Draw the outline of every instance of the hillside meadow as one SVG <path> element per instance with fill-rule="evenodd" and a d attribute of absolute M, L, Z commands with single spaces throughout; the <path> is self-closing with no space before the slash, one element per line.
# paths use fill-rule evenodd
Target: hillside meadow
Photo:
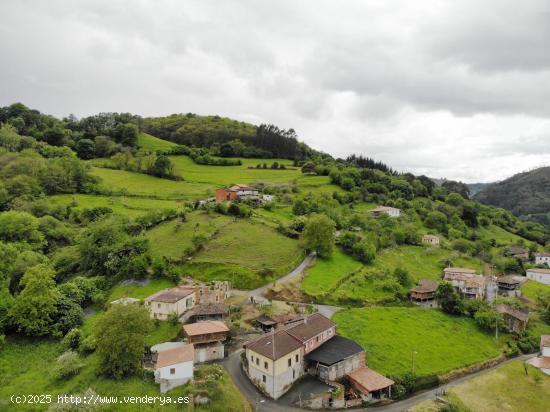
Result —
<path fill-rule="evenodd" d="M 440 310 L 415 307 L 370 307 L 345 310 L 335 314 L 333 319 L 336 323 L 338 333 L 349 338 L 354 339 L 367 349 L 367 364 L 382 374 L 398 377 L 412 371 L 412 357 L 415 352 L 415 373 L 420 377 L 443 374 L 452 370 L 469 366 L 499 356 L 499 346 L 492 336 L 481 331 L 471 318 L 449 316 Z"/>

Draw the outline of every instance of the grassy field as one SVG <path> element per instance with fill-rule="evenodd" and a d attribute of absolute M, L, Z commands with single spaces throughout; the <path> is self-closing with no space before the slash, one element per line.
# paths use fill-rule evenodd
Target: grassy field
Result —
<path fill-rule="evenodd" d="M 298 241 L 285 237 L 266 225 L 245 220 L 237 220 L 232 223 L 221 227 L 219 231 L 193 259 L 192 263 L 183 267 L 183 274 L 187 273 L 204 280 L 211 280 L 217 277 L 222 280 L 231 280 L 238 287 L 249 289 L 260 286 L 273 279 L 285 274 L 299 264 L 304 255 L 303 251 Z"/>
<path fill-rule="evenodd" d="M 187 214 L 187 222 L 181 223 L 177 220 L 169 221 L 155 227 L 147 232 L 146 236 L 150 241 L 151 253 L 156 256 L 164 256 L 174 258 L 181 258 L 185 250 L 193 245 L 192 240 L 193 236 L 198 235 L 203 235 L 209 238 L 218 230 L 223 226 L 232 222 L 235 218 L 214 213 L 208 214 L 200 211 Z"/>
<path fill-rule="evenodd" d="M 296 183 L 301 193 L 327 193 L 331 195 L 335 192 L 345 192 L 341 187 L 330 183 L 330 178 L 327 176 L 323 176 L 301 175 L 297 180 L 296 178 Z"/>
<path fill-rule="evenodd" d="M 133 195 L 145 196 L 168 199 L 179 199 L 192 200 L 212 196 L 217 186 L 189 181 L 177 181 L 159 178 L 143 174 L 120 170 L 116 170 L 97 167 L 92 167 L 91 174 L 101 178 L 104 187 L 111 190 L 121 191 Z"/>
<path fill-rule="evenodd" d="M 241 183 L 248 184 L 254 181 L 268 181 L 274 183 L 287 183 L 301 176 L 301 169 L 290 169 L 292 166 L 292 161 L 281 159 L 240 159 L 243 165 L 235 166 L 217 166 L 201 165 L 194 163 L 192 159 L 186 156 L 170 156 L 176 172 L 184 177 L 186 181 L 216 186 L 219 187 L 237 183 Z M 290 168 L 285 170 L 265 169 L 255 169 L 255 165 L 267 163 L 268 167 L 276 160 L 279 164 L 284 164 Z"/>
<path fill-rule="evenodd" d="M 550 292 L 550 286 L 532 280 L 528 280 L 522 284 L 521 289 L 523 296 L 524 296 L 533 301 L 535 301 L 538 294 L 542 292 Z"/>
<path fill-rule="evenodd" d="M 519 236 L 507 231 L 504 229 L 495 225 L 491 225 L 487 227 L 481 227 L 476 230 L 477 234 L 486 239 L 494 239 L 498 245 L 503 245 L 516 244 L 518 241 L 523 239 L 528 246 L 531 242 L 525 240 Z"/>
<path fill-rule="evenodd" d="M 142 198 L 119 196 L 103 196 L 84 194 L 65 194 L 50 196 L 49 198 L 52 202 L 66 206 L 76 201 L 76 209 L 92 208 L 97 207 L 109 207 L 116 213 L 134 217 L 142 215 L 150 210 L 161 209 L 174 209 L 180 207 L 180 202 L 172 200 L 166 200 L 146 198 Z"/>
<path fill-rule="evenodd" d="M 523 362 L 518 360 L 509 363 L 458 385 L 450 391 L 459 397 L 463 404 L 473 412 L 504 412 L 509 411 L 540 412 L 550 410 L 550 376 L 545 375 L 533 367 L 528 367 L 526 374 Z"/>
<path fill-rule="evenodd" d="M 412 370 L 412 354 L 415 350 L 415 373 L 419 376 L 445 373 L 452 370 L 470 365 L 498 356 L 500 352 L 497 344 L 492 337 L 479 330 L 472 318 L 454 317 L 433 309 L 393 307 L 372 307 L 346 310 L 336 313 L 333 319 L 337 324 L 337 330 L 342 335 L 358 341 L 367 350 L 367 362 L 369 366 L 381 373 L 393 376 L 399 376 Z"/>
<path fill-rule="evenodd" d="M 137 285 L 125 285 L 119 284 L 111 289 L 111 293 L 109 297 L 108 302 L 118 299 L 122 297 L 130 297 L 138 299 L 143 299 L 152 294 L 160 290 L 167 288 L 174 287 L 174 283 L 166 279 L 151 279 L 147 284 L 143 286 Z"/>
<path fill-rule="evenodd" d="M 388 269 L 392 271 L 399 267 L 406 269 L 416 281 L 422 278 L 441 279 L 443 267 L 441 261 L 446 258 L 450 258 L 455 267 L 465 267 L 475 269 L 479 272 L 481 269 L 481 261 L 471 257 L 461 255 L 456 252 L 435 247 L 409 246 L 400 246 L 383 251 L 377 255 L 375 261 L 370 267 L 377 270 Z"/>
<path fill-rule="evenodd" d="M 168 150 L 178 145 L 175 143 L 155 137 L 146 133 L 140 133 L 138 137 L 138 146 L 141 148 L 152 151 L 163 151 Z"/>
<path fill-rule="evenodd" d="M 307 269 L 305 278 L 302 283 L 302 288 L 304 292 L 311 296 L 321 295 L 335 288 L 340 280 L 349 274 L 360 269 L 362 264 L 343 252 L 340 248 L 336 248 L 332 256 L 325 259 L 317 258 L 313 266 Z"/>

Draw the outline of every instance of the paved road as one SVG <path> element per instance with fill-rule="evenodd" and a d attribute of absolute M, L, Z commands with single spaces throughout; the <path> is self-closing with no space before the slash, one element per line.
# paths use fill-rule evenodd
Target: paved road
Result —
<path fill-rule="evenodd" d="M 266 299 L 262 296 L 267 290 L 269 288 L 275 286 L 276 283 L 282 283 L 293 279 L 301 276 L 306 268 L 311 265 L 315 258 L 316 254 L 312 252 L 304 258 L 304 260 L 295 268 L 290 272 L 284 276 L 271 283 L 265 285 L 261 287 L 247 292 L 247 298 L 253 297 L 257 301 L 262 301 Z"/>
<path fill-rule="evenodd" d="M 221 362 L 238 388 L 248 400 L 252 406 L 254 412 L 296 412 L 304 410 L 293 406 L 289 402 L 295 399 L 296 392 L 300 391 L 300 387 L 291 389 L 291 393 L 284 396 L 276 402 L 264 396 L 249 380 L 241 369 L 240 362 L 240 354 L 242 350 L 233 353 Z M 527 360 L 535 355 L 525 355 L 507 360 L 494 366 L 472 374 L 465 376 L 443 385 L 420 393 L 409 398 L 383 406 L 374 406 L 370 408 L 354 409 L 355 410 L 366 410 L 380 412 L 403 412 L 420 402 L 435 398 L 437 394 L 446 391 L 459 384 L 486 373 L 515 360 Z M 306 390 L 301 392 L 304 399 L 308 398 L 307 388 L 310 386 L 307 380 L 303 385 Z"/>

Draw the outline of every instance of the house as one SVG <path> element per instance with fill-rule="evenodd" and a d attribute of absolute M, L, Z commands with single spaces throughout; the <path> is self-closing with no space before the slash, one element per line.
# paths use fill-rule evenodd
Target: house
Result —
<path fill-rule="evenodd" d="M 392 218 L 396 218 L 400 216 L 400 209 L 392 207 L 384 206 L 378 206 L 377 208 L 373 209 L 370 211 L 374 217 L 377 217 L 386 214 Z"/>
<path fill-rule="evenodd" d="M 282 315 L 277 315 L 270 317 L 263 315 L 260 316 L 253 321 L 253 324 L 258 327 L 264 332 L 269 332 L 273 328 L 277 328 L 287 326 L 301 322 L 305 317 L 300 315 L 290 314 L 284 314 Z"/>
<path fill-rule="evenodd" d="M 452 284 L 458 292 L 462 294 L 465 298 L 481 300 L 485 298 L 487 283 L 485 277 L 480 275 L 476 275 L 474 269 L 458 268 L 444 268 L 444 279 Z"/>
<path fill-rule="evenodd" d="M 473 269 L 468 268 L 452 267 L 446 267 L 448 268 L 444 268 L 443 273 L 444 271 L 444 278 L 448 275 L 475 275 L 476 271 Z"/>
<path fill-rule="evenodd" d="M 210 321 L 212 320 L 183 325 L 183 333 L 188 343 L 193 344 L 195 349 L 195 362 L 199 363 L 219 359 L 225 358 L 225 350 L 223 342 L 227 339 L 227 335 L 229 331 L 228 326 L 222 321 Z"/>
<path fill-rule="evenodd" d="M 504 255 L 516 258 L 523 260 L 528 260 L 529 258 L 529 254 L 528 250 L 518 246 L 510 246 L 504 251 Z"/>
<path fill-rule="evenodd" d="M 429 302 L 434 300 L 435 292 L 439 284 L 437 281 L 430 279 L 420 279 L 417 286 L 411 289 L 410 292 L 411 300 L 422 303 L 423 302 Z"/>
<path fill-rule="evenodd" d="M 510 332 L 521 333 L 526 329 L 529 317 L 529 311 L 526 309 L 517 309 L 505 304 L 497 304 L 495 307 L 496 311 L 502 315 L 506 329 Z"/>
<path fill-rule="evenodd" d="M 529 360 L 527 362 L 533 366 L 539 369 L 547 375 L 550 375 L 550 335 L 542 335 L 540 345 L 540 355 Z"/>
<path fill-rule="evenodd" d="M 550 269 L 545 269 L 533 268 L 531 269 L 527 269 L 526 273 L 526 277 L 529 279 L 548 285 L 550 285 Z"/>
<path fill-rule="evenodd" d="M 347 374 L 348 380 L 353 388 L 360 392 L 364 402 L 372 402 L 391 397 L 391 387 L 395 382 L 366 367 L 363 367 Z"/>
<path fill-rule="evenodd" d="M 422 236 L 422 242 L 427 244 L 434 245 L 439 245 L 440 243 L 440 237 L 436 235 L 433 235 L 427 234 Z"/>
<path fill-rule="evenodd" d="M 259 191 L 252 187 L 242 184 L 236 184 L 228 188 L 221 188 L 216 190 L 215 199 L 216 197 L 216 203 L 220 203 L 226 201 L 240 200 L 247 198 L 258 198 Z"/>
<path fill-rule="evenodd" d="M 329 382 L 339 380 L 343 378 L 349 373 L 357 369 L 365 366 L 365 351 L 363 347 L 354 341 L 338 335 L 335 336 L 316 349 L 305 356 L 305 367 L 309 374 L 316 377 L 325 382 Z"/>
<path fill-rule="evenodd" d="M 155 382 L 160 384 L 160 392 L 164 393 L 176 387 L 183 385 L 193 378 L 194 356 L 194 350 L 193 345 L 185 344 L 173 345 L 167 348 L 157 348 L 157 352 L 154 355 L 154 370 Z"/>
<path fill-rule="evenodd" d="M 254 341 L 245 344 L 245 369 L 251 381 L 259 388 L 273 399 L 277 399 L 289 390 L 293 383 L 297 380 L 304 374 L 303 361 L 303 345 L 297 340 L 288 334 L 286 330 L 282 329 L 265 335 Z"/>
<path fill-rule="evenodd" d="M 184 286 L 179 286 L 173 288 L 162 290 L 150 296 L 145 299 L 145 305 L 149 309 L 151 317 L 155 319 L 166 320 L 172 314 L 176 314 L 178 317 L 194 307 L 196 302 L 195 288 L 192 288 Z"/>
<path fill-rule="evenodd" d="M 227 305 L 220 303 L 211 303 L 207 304 L 201 304 L 196 306 L 192 309 L 188 318 L 192 323 L 211 320 L 217 320 L 224 321 L 228 319 L 229 313 L 229 309 Z"/>
<path fill-rule="evenodd" d="M 303 344 L 305 355 L 312 351 L 329 339 L 335 335 L 335 323 L 329 319 L 318 313 L 313 314 L 305 317 L 302 322 L 295 325 L 285 330 L 286 332 Z"/>
<path fill-rule="evenodd" d="M 521 296 L 521 282 L 517 276 L 509 275 L 501 276 L 497 278 L 498 293 L 502 296 L 509 297 L 517 297 Z"/>
<path fill-rule="evenodd" d="M 537 265 L 542 264 L 546 264 L 550 266 L 550 252 L 542 252 L 540 253 L 536 253 L 535 256 L 535 264 Z"/>
<path fill-rule="evenodd" d="M 228 281 L 213 281 L 206 284 L 197 284 L 192 286 L 196 288 L 197 304 L 213 304 L 222 303 L 231 296 L 231 283 Z"/>

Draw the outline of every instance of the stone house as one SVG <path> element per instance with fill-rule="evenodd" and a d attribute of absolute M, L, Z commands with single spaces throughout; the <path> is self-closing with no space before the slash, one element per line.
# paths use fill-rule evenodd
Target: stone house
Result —
<path fill-rule="evenodd" d="M 529 311 L 526 309 L 517 309 L 505 304 L 497 304 L 495 307 L 496 311 L 502 315 L 506 329 L 510 332 L 519 333 L 523 332 L 526 329 L 529 317 Z"/>
<path fill-rule="evenodd" d="M 392 207 L 384 206 L 378 206 L 370 211 L 373 216 L 376 217 L 383 215 L 381 214 L 386 214 L 391 217 L 394 218 L 398 218 L 400 215 L 400 209 Z"/>
<path fill-rule="evenodd" d="M 524 248 L 517 246 L 510 246 L 504 251 L 504 255 L 507 256 L 517 258 L 525 261 L 529 259 L 529 251 Z"/>
<path fill-rule="evenodd" d="M 213 281 L 205 284 L 201 283 L 192 286 L 196 288 L 197 303 L 202 305 L 205 304 L 215 304 L 222 303 L 231 296 L 231 283 L 228 281 Z"/>
<path fill-rule="evenodd" d="M 487 282 L 484 276 L 476 275 L 474 270 L 461 268 L 445 268 L 444 273 L 444 279 L 452 284 L 458 292 L 462 294 L 464 298 L 484 300 L 486 294 Z"/>
<path fill-rule="evenodd" d="M 227 338 L 229 330 L 228 326 L 222 321 L 203 321 L 200 322 L 183 325 L 183 334 L 188 343 L 193 344 L 195 349 L 195 362 L 200 363 L 225 358 L 225 351 L 224 342 Z"/>
<path fill-rule="evenodd" d="M 144 301 L 146 306 L 150 312 L 150 316 L 155 319 L 166 320 L 171 314 L 175 314 L 179 317 L 195 306 L 196 300 L 195 288 L 192 288 L 184 286 L 179 286 L 173 288 L 162 290 L 148 297 Z"/>
<path fill-rule="evenodd" d="M 307 372 L 325 382 L 329 382 L 336 381 L 343 378 L 349 373 L 357 369 L 365 366 L 365 352 L 364 348 L 354 341 L 338 335 L 337 335 L 316 349 L 305 356 L 306 366 Z"/>
<path fill-rule="evenodd" d="M 550 285 L 550 269 L 545 269 L 533 268 L 531 269 L 527 269 L 526 273 L 526 277 L 531 280 L 548 285 Z"/>
<path fill-rule="evenodd" d="M 220 303 L 217 304 L 211 303 L 209 304 L 201 304 L 194 307 L 191 311 L 188 318 L 190 322 L 194 323 L 197 322 L 212 320 L 226 321 L 229 316 L 229 309 L 227 305 Z"/>
<path fill-rule="evenodd" d="M 550 266 L 550 252 L 541 252 L 535 254 L 535 264 L 537 265 L 546 264 Z"/>
<path fill-rule="evenodd" d="M 440 243 L 440 237 L 436 235 L 435 235 L 425 234 L 427 235 L 423 235 L 422 240 L 423 243 L 431 245 L 439 245 Z"/>

